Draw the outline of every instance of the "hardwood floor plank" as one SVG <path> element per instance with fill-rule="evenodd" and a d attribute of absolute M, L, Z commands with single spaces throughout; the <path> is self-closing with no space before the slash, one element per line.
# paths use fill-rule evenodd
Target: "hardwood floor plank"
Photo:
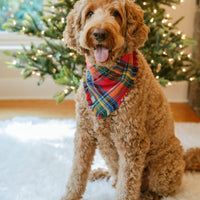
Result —
<path fill-rule="evenodd" d="M 62 103 L 58 105 L 56 105 L 56 101 L 54 100 L 0 100 L 0 120 L 4 120 L 11 119 L 16 116 L 32 116 L 49 119 L 56 118 L 62 119 L 69 118 L 75 118 L 75 102 L 72 100 L 66 100 Z M 170 105 L 174 118 L 176 122 L 200 122 L 200 118 L 199 118 L 187 103 L 170 103 Z"/>
<path fill-rule="evenodd" d="M 187 103 L 170 103 L 171 110 L 173 114 L 174 118 L 175 121 L 178 122 L 200 122 L 200 119 L 192 109 Z"/>
<path fill-rule="evenodd" d="M 54 100 L 0 100 L 0 120 L 8 119 L 12 119 L 15 116 L 33 116 L 43 118 L 57 118 L 61 119 L 68 118 L 75 118 L 75 102 L 72 100 L 68 100 L 58 105 L 56 105 L 56 101 Z"/>

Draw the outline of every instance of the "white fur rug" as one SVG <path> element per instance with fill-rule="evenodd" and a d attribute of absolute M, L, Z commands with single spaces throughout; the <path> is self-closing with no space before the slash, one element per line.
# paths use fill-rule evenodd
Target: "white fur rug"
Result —
<path fill-rule="evenodd" d="M 75 124 L 75 120 L 45 120 L 37 118 L 21 118 L 17 117 L 9 121 L 0 121 L 0 200 L 59 200 L 65 191 L 65 185 L 70 172 L 72 162 L 73 150 L 73 139 L 76 126 Z M 195 172 L 186 174 L 185 173 L 182 185 L 175 195 L 162 199 L 165 200 L 200 200 L 200 173 Z M 185 149 L 192 147 L 200 147 L 200 124 L 190 123 L 176 123 L 176 134 L 180 139 Z M 100 180 L 92 183 L 88 183 L 86 191 L 83 198 L 85 200 L 114 200 L 115 189 L 112 188 L 111 183 L 104 180 Z M 97 152 L 92 168 L 105 167 L 105 164 Z"/>

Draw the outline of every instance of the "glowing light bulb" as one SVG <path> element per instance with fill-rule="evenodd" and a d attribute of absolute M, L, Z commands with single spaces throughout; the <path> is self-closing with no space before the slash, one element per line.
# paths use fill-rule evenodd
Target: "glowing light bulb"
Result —
<path fill-rule="evenodd" d="M 181 38 L 184 40 L 185 38 L 186 40 L 186 35 L 184 33 Z"/>
<path fill-rule="evenodd" d="M 41 31 L 41 34 L 44 35 L 45 31 L 43 31 L 45 30 Z"/>
<path fill-rule="evenodd" d="M 155 15 L 157 12 L 157 10 L 155 9 L 153 11 Z"/>
<path fill-rule="evenodd" d="M 14 21 L 13 19 L 13 25 L 16 25 L 17 24 L 15 19 Z"/>
<path fill-rule="evenodd" d="M 165 51 L 163 51 L 163 55 L 167 55 L 167 52 Z"/>
<path fill-rule="evenodd" d="M 41 53 L 42 55 L 43 51 L 38 49 L 37 51 L 40 55 Z"/>
<path fill-rule="evenodd" d="M 172 23 L 168 23 L 168 26 L 172 26 Z"/>
<path fill-rule="evenodd" d="M 155 61 L 153 60 L 151 60 L 152 65 Z"/>
<path fill-rule="evenodd" d="M 36 61 L 38 59 L 34 56 L 31 57 L 31 58 Z"/>
<path fill-rule="evenodd" d="M 52 70 L 54 74 L 55 74 L 57 70 L 56 69 L 55 67 L 53 70 Z"/>
<path fill-rule="evenodd" d="M 65 18 L 61 18 L 61 22 L 64 23 L 65 23 Z"/>
<path fill-rule="evenodd" d="M 67 88 L 66 90 L 65 88 L 64 93 L 67 94 L 69 90 Z"/>
<path fill-rule="evenodd" d="M 168 82 L 168 86 L 172 86 L 172 83 L 170 82 Z"/>
<path fill-rule="evenodd" d="M 176 7 L 175 4 L 174 6 L 173 4 L 172 9 L 174 9 L 175 11 Z"/>
<path fill-rule="evenodd" d="M 159 76 L 156 76 L 156 79 L 159 79 Z"/>
<path fill-rule="evenodd" d="M 17 60 L 13 60 L 12 64 L 15 65 L 17 64 Z"/>
<path fill-rule="evenodd" d="M 192 77 L 188 80 L 192 81 L 196 78 Z"/>
<path fill-rule="evenodd" d="M 165 19 L 164 19 L 163 18 L 162 23 L 165 23 L 169 20 Z"/>
<path fill-rule="evenodd" d="M 150 22 L 152 23 L 154 20 L 154 18 L 151 18 Z"/>
<path fill-rule="evenodd" d="M 170 14 L 166 14 L 166 17 L 169 18 L 170 16 Z"/>
<path fill-rule="evenodd" d="M 147 2 L 143 2 L 143 5 L 147 5 Z"/>
<path fill-rule="evenodd" d="M 182 72 L 186 72 L 186 68 L 182 68 Z"/>
<path fill-rule="evenodd" d="M 156 72 L 158 73 L 161 69 L 161 65 L 160 62 L 157 66 Z"/>

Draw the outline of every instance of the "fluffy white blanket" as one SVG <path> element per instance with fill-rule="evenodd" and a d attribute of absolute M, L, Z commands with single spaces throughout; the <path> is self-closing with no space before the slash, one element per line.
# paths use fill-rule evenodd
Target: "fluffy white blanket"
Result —
<path fill-rule="evenodd" d="M 0 121 L 0 200 L 59 200 L 65 191 L 65 185 L 71 170 L 73 151 L 73 139 L 76 126 L 75 120 L 45 120 L 37 118 L 21 118 L 17 117 L 12 120 L 6 121 Z M 196 173 L 188 173 L 184 175 L 183 181 L 182 185 L 175 195 L 162 199 L 165 200 L 200 200 L 200 173 L 194 172 Z M 200 124 L 190 123 L 176 123 L 176 134 L 181 141 L 185 149 L 192 147 L 200 147 Z M 115 189 L 112 188 L 111 183 L 104 180 L 99 180 L 92 183 L 88 182 L 87 189 L 83 198 L 85 200 L 114 200 Z M 105 167 L 105 163 L 97 152 L 95 158 L 92 168 Z"/>

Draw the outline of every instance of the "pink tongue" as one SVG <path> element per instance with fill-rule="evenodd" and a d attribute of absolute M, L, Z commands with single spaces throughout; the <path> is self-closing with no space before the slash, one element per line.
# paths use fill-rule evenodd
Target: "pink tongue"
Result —
<path fill-rule="evenodd" d="M 95 56 L 96 61 L 100 62 L 104 62 L 108 59 L 109 55 L 109 50 L 104 47 L 97 47 L 95 50 L 94 54 Z"/>

